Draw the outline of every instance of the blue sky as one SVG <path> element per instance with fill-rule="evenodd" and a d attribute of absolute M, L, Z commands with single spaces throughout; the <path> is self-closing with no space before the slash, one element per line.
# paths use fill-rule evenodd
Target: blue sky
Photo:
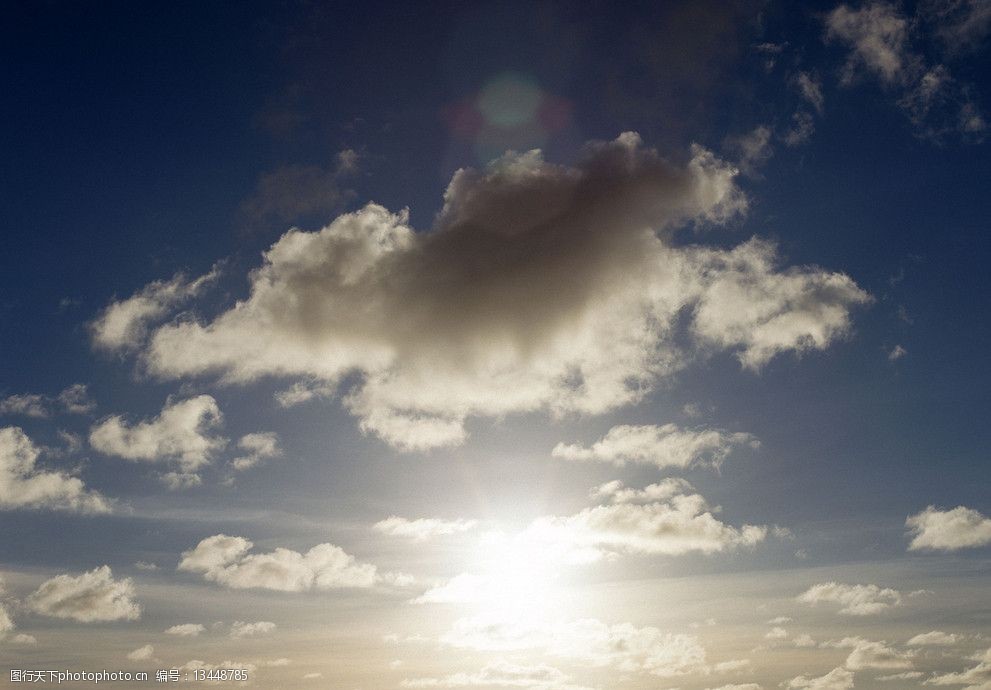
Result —
<path fill-rule="evenodd" d="M 991 6 L 983 0 L 928 0 L 917 3 L 527 3 L 139 5 L 16 4 L 3 28 L 0 294 L 0 669 L 142 670 L 247 668 L 255 688 L 523 687 L 533 690 L 951 687 L 991 689 L 987 360 L 989 276 L 988 40 Z"/>

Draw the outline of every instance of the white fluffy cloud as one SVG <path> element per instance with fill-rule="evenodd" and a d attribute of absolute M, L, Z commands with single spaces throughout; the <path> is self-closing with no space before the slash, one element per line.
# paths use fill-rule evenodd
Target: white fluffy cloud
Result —
<path fill-rule="evenodd" d="M 396 516 L 391 516 L 374 524 L 373 529 L 384 534 L 406 538 L 416 541 L 424 541 L 435 536 L 446 536 L 465 532 L 474 529 L 478 524 L 476 520 L 461 519 L 447 520 L 436 518 L 421 518 L 412 520 Z"/>
<path fill-rule="evenodd" d="M 218 277 L 219 271 L 216 266 L 210 273 L 191 281 L 182 274 L 178 274 L 168 281 L 154 281 L 127 299 L 111 302 L 89 325 L 93 344 L 96 348 L 111 352 L 117 352 L 135 349 L 143 342 L 151 324 L 165 317 L 173 308 L 194 297 Z"/>
<path fill-rule="evenodd" d="M 476 673 L 457 673 L 438 678 L 428 678 L 405 679 L 399 684 L 402 688 L 445 688 L 492 687 L 525 688 L 529 690 L 591 690 L 585 686 L 574 685 L 571 678 L 558 669 L 543 664 L 533 665 L 522 665 L 500 660 L 487 664 Z"/>
<path fill-rule="evenodd" d="M 648 464 L 663 468 L 668 467 L 686 468 L 691 466 L 704 465 L 718 467 L 734 448 L 742 446 L 756 447 L 760 444 L 752 435 L 744 433 L 732 433 L 717 429 L 682 429 L 673 423 L 661 426 L 651 425 L 621 425 L 611 428 L 606 435 L 590 446 L 558 443 L 552 451 L 553 457 L 576 461 L 601 462 L 622 466 L 628 464 Z"/>
<path fill-rule="evenodd" d="M 269 633 L 276 628 L 276 624 L 269 621 L 259 621 L 253 622 L 235 621 L 231 624 L 230 637 L 235 638 L 240 638 Z"/>
<path fill-rule="evenodd" d="M 89 513 L 106 513 L 111 511 L 110 502 L 97 492 L 88 490 L 80 479 L 57 472 L 43 471 L 36 468 L 36 463 L 41 451 L 19 427 L 0 428 L 0 509 L 38 508 Z"/>
<path fill-rule="evenodd" d="M 212 456 L 226 445 L 226 440 L 214 432 L 222 421 L 222 415 L 216 400 L 207 394 L 183 400 L 168 400 L 158 417 L 130 424 L 121 416 L 112 416 L 98 423 L 91 429 L 89 439 L 91 446 L 102 453 L 135 461 L 154 462 L 175 462 L 183 472 L 190 473 L 209 463 Z"/>
<path fill-rule="evenodd" d="M 824 676 L 818 677 L 812 677 L 800 676 L 792 679 L 783 686 L 790 689 L 823 690 L 849 690 L 854 688 L 854 674 L 848 670 L 841 667 L 834 669 Z"/>
<path fill-rule="evenodd" d="M 362 428 L 405 450 L 462 443 L 466 418 L 522 412 L 601 413 L 638 400 L 658 381 L 701 352 L 729 349 L 754 370 L 781 352 L 822 349 L 849 331 L 851 308 L 869 299 L 848 276 L 810 267 L 781 270 L 774 245 L 753 239 L 731 250 L 673 244 L 673 231 L 691 222 L 721 222 L 744 210 L 745 200 L 734 182 L 735 170 L 698 147 L 685 165 L 670 164 L 628 132 L 612 142 L 591 145 L 582 161 L 573 167 L 546 163 L 538 151 L 506 155 L 484 171 L 460 170 L 452 179 L 433 231 L 416 233 L 408 226 L 406 213 L 392 214 L 376 204 L 341 216 L 318 232 L 289 231 L 264 254 L 264 264 L 250 275 L 250 295 L 211 321 L 168 323 L 155 331 L 141 358 L 149 373 L 166 379 L 218 373 L 226 383 L 275 376 L 305 380 L 301 394 L 357 380 L 343 395 L 344 405 L 361 420 Z"/>
<path fill-rule="evenodd" d="M 26 601 L 30 609 L 42 615 L 85 622 L 128 620 L 140 618 L 141 608 L 134 600 L 134 586 L 129 578 L 114 581 L 111 569 L 105 565 L 77 576 L 59 575 L 44 582 Z"/>
<path fill-rule="evenodd" d="M 381 579 L 374 565 L 361 563 L 338 547 L 328 543 L 317 545 L 304 554 L 280 547 L 269 553 L 248 554 L 254 544 L 246 539 L 219 534 L 204 539 L 193 549 L 183 553 L 177 569 L 201 574 L 208 580 L 233 589 L 261 588 L 289 592 L 299 592 L 313 589 L 368 588 Z"/>
<path fill-rule="evenodd" d="M 251 468 L 268 459 L 280 457 L 282 453 L 277 434 L 270 432 L 260 432 L 247 434 L 240 438 L 236 446 L 244 453 L 232 460 L 230 464 L 235 471 L 243 471 Z"/>
<path fill-rule="evenodd" d="M 180 624 L 172 626 L 164 631 L 165 634 L 183 637 L 195 637 L 205 632 L 205 626 L 201 624 L 191 624 Z"/>
<path fill-rule="evenodd" d="M 593 560 L 605 555 L 622 553 L 676 555 L 694 552 L 710 554 L 741 547 L 755 546 L 766 538 L 767 527 L 747 525 L 737 528 L 720 521 L 701 495 L 687 492 L 692 486 L 680 480 L 667 480 L 640 490 L 623 489 L 618 483 L 610 483 L 595 490 L 596 495 L 609 498 L 612 503 L 587 508 L 571 516 L 547 516 L 536 519 L 527 529 L 526 538 L 544 545 L 549 552 L 567 550 L 566 560 Z"/>
<path fill-rule="evenodd" d="M 879 613 L 902 603 L 902 594 L 894 589 L 880 587 L 874 584 L 862 585 L 852 585 L 833 582 L 815 584 L 798 597 L 798 601 L 808 604 L 831 603 L 840 605 L 840 614 L 861 616 Z"/>
<path fill-rule="evenodd" d="M 933 506 L 929 506 L 923 511 L 906 519 L 906 526 L 913 538 L 909 545 L 909 550 L 939 550 L 948 551 L 985 546 L 991 543 L 991 520 L 975 510 L 962 506 L 949 510 L 940 510 Z"/>

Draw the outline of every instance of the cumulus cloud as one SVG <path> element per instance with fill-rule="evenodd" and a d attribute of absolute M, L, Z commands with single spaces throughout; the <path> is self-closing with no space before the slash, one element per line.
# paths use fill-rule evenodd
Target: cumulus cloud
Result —
<path fill-rule="evenodd" d="M 59 472 L 39 470 L 35 465 L 41 451 L 19 427 L 6 427 L 0 429 L 0 510 L 28 508 L 62 510 L 84 513 L 106 513 L 111 511 L 111 503 L 98 492 L 87 490 L 82 480 Z"/>
<path fill-rule="evenodd" d="M 260 588 L 288 592 L 299 592 L 313 589 L 322 590 L 346 588 L 369 588 L 385 576 L 379 576 L 374 565 L 361 563 L 338 547 L 328 543 L 317 545 L 304 554 L 280 547 L 269 553 L 248 554 L 254 544 L 246 539 L 219 534 L 202 540 L 194 549 L 184 552 L 178 570 L 202 574 L 205 579 L 233 589 Z"/>
<path fill-rule="evenodd" d="M 428 677 L 402 680 L 399 686 L 405 688 L 445 688 L 490 687 L 525 688 L 529 690 L 591 690 L 585 686 L 580 686 L 573 683 L 571 678 L 559 670 L 543 664 L 533 665 L 522 665 L 500 660 L 487 664 L 476 673 L 457 673 L 437 678 Z"/>
<path fill-rule="evenodd" d="M 242 471 L 252 468 L 265 460 L 282 456 L 282 450 L 279 445 L 279 440 L 277 434 L 270 432 L 259 432 L 247 434 L 240 438 L 236 446 L 244 453 L 231 461 L 231 467 L 236 471 Z"/>
<path fill-rule="evenodd" d="M 849 690 L 854 688 L 854 674 L 850 671 L 841 667 L 837 667 L 822 677 L 812 677 L 800 676 L 792 679 L 782 686 L 787 688 L 794 689 L 800 688 L 810 690 Z"/>
<path fill-rule="evenodd" d="M 89 325 L 93 345 L 98 349 L 110 352 L 119 352 L 133 350 L 139 347 L 146 337 L 150 326 L 167 315 L 176 307 L 198 295 L 219 276 L 219 267 L 215 266 L 209 273 L 190 281 L 183 273 L 176 274 L 170 281 L 154 281 L 127 299 L 111 302 Z"/>
<path fill-rule="evenodd" d="M 798 597 L 798 601 L 808 604 L 831 603 L 841 605 L 839 613 L 860 616 L 876 614 L 887 610 L 902 603 L 902 594 L 894 589 L 880 587 L 874 584 L 862 585 L 852 585 L 833 582 L 815 584 Z"/>
<path fill-rule="evenodd" d="M 228 384 L 272 376 L 304 380 L 301 396 L 349 382 L 342 399 L 364 429 L 405 450 L 463 443 L 466 419 L 524 412 L 599 414 L 641 399 L 653 385 L 699 354 L 728 349 L 754 371 L 780 353 L 823 349 L 849 331 L 851 308 L 869 299 L 848 276 L 810 267 L 781 270 L 774 245 L 754 239 L 732 249 L 674 244 L 674 231 L 691 223 L 723 222 L 744 211 L 746 201 L 734 182 L 735 169 L 697 146 L 686 164 L 669 163 L 629 132 L 612 142 L 590 145 L 584 158 L 573 167 L 545 163 L 539 151 L 507 154 L 485 170 L 460 170 L 452 179 L 432 232 L 413 232 L 406 213 L 394 214 L 375 204 L 342 216 L 317 232 L 288 231 L 265 254 L 262 266 L 250 274 L 250 295 L 210 321 L 170 323 L 157 329 L 141 357 L 146 370 L 162 379 L 215 374 Z"/>
<path fill-rule="evenodd" d="M 141 608 L 134 600 L 133 582 L 128 578 L 114 581 L 111 568 L 105 565 L 77 576 L 59 575 L 44 582 L 27 600 L 28 607 L 34 612 L 48 616 L 85 622 L 133 620 L 140 618 Z"/>
<path fill-rule="evenodd" d="M 91 447 L 104 454 L 142 462 L 175 462 L 183 473 L 194 472 L 211 461 L 212 456 L 226 445 L 227 440 L 215 433 L 222 421 L 222 415 L 216 400 L 207 394 L 183 400 L 168 400 L 158 416 L 132 424 L 119 415 L 108 417 L 91 428 L 89 439 Z"/>
<path fill-rule="evenodd" d="M 609 489 L 599 488 L 596 493 L 601 496 L 608 496 L 613 503 L 586 508 L 571 516 L 547 516 L 536 519 L 526 530 L 526 538 L 546 546 L 548 552 L 566 550 L 565 559 L 574 561 L 593 560 L 609 554 L 632 554 L 679 555 L 692 552 L 711 554 L 736 548 L 753 546 L 766 539 L 767 527 L 747 525 L 737 528 L 720 521 L 702 496 L 694 493 L 681 493 L 692 489 L 688 483 L 675 480 L 652 485 L 641 491 L 622 489 L 621 485 L 606 485 Z"/>
<path fill-rule="evenodd" d="M 961 639 L 960 635 L 933 630 L 929 632 L 916 635 L 905 643 L 909 646 L 951 646 L 957 644 Z"/>
<path fill-rule="evenodd" d="M 933 550 L 952 551 L 967 548 L 975 548 L 991 544 L 991 520 L 975 510 L 962 506 L 949 510 L 941 510 L 932 505 L 923 511 L 906 519 L 906 525 L 912 538 L 908 548 L 912 550 Z"/>
<path fill-rule="evenodd" d="M 164 631 L 165 634 L 183 637 L 195 637 L 206 631 L 205 630 L 205 626 L 201 624 L 180 624 L 172 626 Z"/>
<path fill-rule="evenodd" d="M 759 443 L 755 437 L 746 433 L 732 433 L 717 429 L 683 429 L 674 424 L 660 425 L 622 425 L 611 428 L 606 435 L 591 445 L 557 443 L 552 452 L 553 457 L 576 461 L 609 463 L 620 467 L 628 464 L 650 464 L 660 468 L 673 467 L 685 468 L 702 465 L 718 467 L 735 448 L 743 446 L 758 447 Z"/>
<path fill-rule="evenodd" d="M 242 621 L 236 621 L 231 624 L 230 637 L 235 638 L 239 638 L 269 633 L 276 628 L 276 624 L 269 621 L 259 621 L 250 623 Z"/>
<path fill-rule="evenodd" d="M 10 395 L 0 400 L 0 415 L 19 415 L 36 418 L 47 418 L 52 416 L 55 412 L 60 411 L 71 414 L 86 414 L 93 411 L 97 405 L 89 398 L 88 387 L 84 384 L 78 383 L 67 387 L 54 397 L 31 393 Z"/>
<path fill-rule="evenodd" d="M 421 518 L 412 520 L 396 516 L 391 516 L 374 524 L 373 529 L 384 534 L 406 538 L 416 541 L 423 541 L 438 536 L 446 536 L 465 532 L 474 529 L 478 524 L 476 520 L 461 519 L 447 520 L 436 518 Z"/>
<path fill-rule="evenodd" d="M 763 690 L 761 685 L 754 683 L 747 683 L 745 684 L 731 684 L 720 686 L 717 688 L 707 688 L 707 690 Z"/>

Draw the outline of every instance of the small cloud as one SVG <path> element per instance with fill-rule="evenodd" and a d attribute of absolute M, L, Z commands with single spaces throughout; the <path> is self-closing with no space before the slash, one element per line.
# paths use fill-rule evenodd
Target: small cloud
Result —
<path fill-rule="evenodd" d="M 197 623 L 190 623 L 186 624 L 180 624 L 172 626 L 164 631 L 165 634 L 182 637 L 196 637 L 205 632 L 205 626 Z"/>
<path fill-rule="evenodd" d="M 259 621 L 251 623 L 240 621 L 236 621 L 231 624 L 230 633 L 230 637 L 235 638 L 240 638 L 269 633 L 276 628 L 276 624 L 269 621 Z"/>
<path fill-rule="evenodd" d="M 127 658 L 134 661 L 141 661 L 153 659 L 154 649 L 151 644 L 138 648 L 127 654 Z"/>
<path fill-rule="evenodd" d="M 902 358 L 907 355 L 907 350 L 903 346 L 899 345 L 895 345 L 895 347 L 888 353 L 887 357 L 890 362 L 896 361 Z"/>

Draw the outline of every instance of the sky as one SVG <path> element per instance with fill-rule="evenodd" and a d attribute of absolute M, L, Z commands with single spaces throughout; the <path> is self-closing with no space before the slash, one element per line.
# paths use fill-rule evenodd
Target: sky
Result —
<path fill-rule="evenodd" d="M 131 673 L 112 688 L 157 686 L 156 671 L 176 671 L 168 685 L 365 690 L 456 688 L 552 690 L 991 689 L 991 484 L 988 463 L 991 168 L 991 4 L 986 0 L 839 3 L 701 2 L 15 3 L 6 7 L 0 51 L 0 675 L 13 688 L 38 671 Z M 93 687 L 82 675 L 61 687 Z"/>

